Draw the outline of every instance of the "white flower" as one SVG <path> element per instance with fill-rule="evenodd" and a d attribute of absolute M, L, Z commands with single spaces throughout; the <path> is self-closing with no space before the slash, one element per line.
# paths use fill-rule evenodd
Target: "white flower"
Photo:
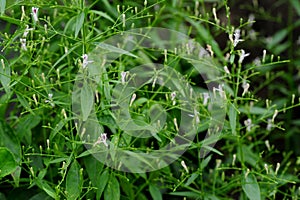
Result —
<path fill-rule="evenodd" d="M 26 43 L 26 39 L 24 38 L 20 38 L 21 48 L 22 50 L 27 51 Z"/>
<path fill-rule="evenodd" d="M 185 169 L 186 173 L 189 173 L 188 167 L 186 165 L 183 159 L 181 162 L 182 167 Z"/>
<path fill-rule="evenodd" d="M 214 92 L 218 91 L 221 98 L 225 99 L 226 97 L 225 91 L 223 89 L 224 85 L 222 84 L 223 85 L 219 85 L 218 88 L 215 88 L 214 86 L 213 91 L 216 98 L 216 93 Z"/>
<path fill-rule="evenodd" d="M 176 97 L 176 92 L 174 90 L 171 94 L 171 101 L 174 101 Z"/>
<path fill-rule="evenodd" d="M 242 96 L 243 96 L 247 93 L 250 86 L 250 84 L 245 82 L 245 80 L 242 85 L 243 89 L 243 91 Z"/>
<path fill-rule="evenodd" d="M 240 57 L 238 62 L 241 63 L 243 62 L 244 58 L 250 55 L 250 53 L 245 53 L 245 52 L 242 48 L 241 50 Z"/>
<path fill-rule="evenodd" d="M 123 85 L 125 84 L 126 80 L 127 72 L 122 71 L 121 74 L 121 81 Z"/>
<path fill-rule="evenodd" d="M 95 142 L 93 146 L 97 146 L 95 145 L 100 144 L 102 143 L 107 147 L 108 147 L 107 140 L 107 134 L 106 133 L 102 133 L 98 138 L 96 142 Z"/>
<path fill-rule="evenodd" d="M 53 93 L 49 93 L 48 95 L 48 99 L 44 101 L 46 102 L 44 103 L 49 103 L 53 108 L 55 106 L 53 102 L 53 98 L 52 100 L 53 96 Z"/>
<path fill-rule="evenodd" d="M 207 93 L 203 93 L 203 105 L 206 106 L 208 102 L 209 96 L 209 94 Z"/>
<path fill-rule="evenodd" d="M 275 119 L 278 114 L 278 110 L 276 109 L 274 112 L 273 116 L 272 117 L 272 121 L 273 123 Z"/>
<path fill-rule="evenodd" d="M 32 12 L 31 13 L 33 17 L 33 18 L 35 24 L 38 20 L 38 12 L 39 8 L 35 7 L 32 7 Z"/>
<path fill-rule="evenodd" d="M 233 46 L 236 47 L 238 43 L 243 41 L 244 40 L 240 39 L 240 29 L 236 29 L 233 35 L 234 35 L 234 37 Z"/>
<path fill-rule="evenodd" d="M 224 66 L 224 69 L 225 73 L 228 73 L 226 74 L 230 75 L 230 72 L 227 66 Z"/>
<path fill-rule="evenodd" d="M 89 61 L 88 59 L 88 55 L 87 54 L 83 54 L 82 57 L 83 58 L 82 65 L 83 69 L 85 69 L 89 63 L 92 63 L 94 61 Z"/>
<path fill-rule="evenodd" d="M 131 107 L 133 103 L 136 98 L 136 94 L 134 93 L 131 98 L 130 103 L 129 107 L 130 106 Z"/>
<path fill-rule="evenodd" d="M 272 127 L 273 127 L 272 120 L 273 119 L 268 119 L 267 128 L 266 129 L 267 131 L 271 131 Z"/>
<path fill-rule="evenodd" d="M 26 38 L 29 32 L 29 31 L 33 30 L 33 28 L 29 28 L 29 27 L 27 24 L 25 30 L 23 34 L 23 38 Z"/>
<path fill-rule="evenodd" d="M 251 130 L 252 126 L 253 126 L 252 121 L 251 119 L 248 119 L 244 121 L 244 123 L 246 127 L 247 132 L 249 132 Z"/>
<path fill-rule="evenodd" d="M 280 163 L 277 163 L 275 171 L 276 176 L 278 172 L 280 167 Z"/>

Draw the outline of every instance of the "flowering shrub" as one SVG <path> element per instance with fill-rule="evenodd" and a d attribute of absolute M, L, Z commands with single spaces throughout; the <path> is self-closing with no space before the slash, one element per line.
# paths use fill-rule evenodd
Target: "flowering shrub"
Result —
<path fill-rule="evenodd" d="M 18 1 L 0 0 L 0 60 L 0 199 L 201 199 L 298 199 L 300 195 L 299 178 L 300 153 L 299 148 L 299 118 L 297 114 L 299 103 L 299 56 L 297 38 L 299 31 L 300 4 L 295 0 L 284 2 L 276 1 L 270 6 L 271 2 L 245 2 L 221 0 L 169 1 L 148 1 L 140 2 L 130 1 L 86 0 L 58 1 L 54 0 Z M 284 17 L 287 12 L 279 6 L 288 7 L 289 18 Z"/>

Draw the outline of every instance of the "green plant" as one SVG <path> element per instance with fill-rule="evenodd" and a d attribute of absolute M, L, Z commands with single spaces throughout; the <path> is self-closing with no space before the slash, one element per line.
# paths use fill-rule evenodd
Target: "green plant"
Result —
<path fill-rule="evenodd" d="M 279 30 L 269 33 L 274 39 L 264 40 L 264 35 L 255 32 L 255 18 L 280 21 L 280 17 L 272 17 L 273 12 L 262 11 L 264 5 L 243 3 L 240 7 L 237 1 L 202 0 L 198 1 L 108 1 L 61 0 L 11 1 L 0 0 L 0 40 L 1 44 L 0 85 L 0 199 L 149 199 L 149 195 L 154 199 L 177 199 L 182 197 L 193 199 L 299 199 L 299 151 L 297 147 L 299 135 L 299 121 L 295 114 L 299 105 L 297 82 L 299 78 L 297 66 L 299 58 L 290 48 L 295 48 L 293 33 L 298 27 L 299 21 L 290 14 L 287 27 L 281 25 Z M 97 156 L 100 148 L 117 148 L 131 152 L 152 152 L 172 142 L 185 122 L 180 121 L 184 103 L 183 94 L 189 94 L 194 109 L 186 110 L 192 119 L 185 124 L 196 125 L 196 134 L 182 156 L 160 169 L 138 173 L 129 173 L 139 165 L 128 158 L 128 170 L 119 171 L 117 166 L 104 165 Z M 121 45 L 127 33 L 135 34 L 136 38 L 147 36 L 147 32 L 141 32 L 140 37 L 134 29 L 157 27 L 175 31 L 194 39 L 195 43 L 188 43 L 181 49 L 158 49 L 146 48 L 132 49 Z M 130 116 L 136 124 L 126 125 L 116 111 L 118 105 L 113 101 L 119 98 L 122 106 L 126 105 Z M 156 79 L 147 66 L 138 71 L 135 67 L 147 63 L 159 63 L 158 73 L 165 72 L 162 80 Z M 279 1 L 273 5 L 288 5 L 291 13 L 299 16 L 299 4 L 292 0 L 286 3 Z M 152 138 L 141 138 L 131 132 L 137 125 L 153 134 Z M 203 48 L 196 46 L 201 55 L 198 61 L 190 57 L 190 48 L 199 43 Z M 89 123 L 98 123 L 100 134 L 84 124 L 94 111 L 94 118 Z M 135 82 L 134 74 L 152 80 L 139 87 Z M 214 98 L 222 102 L 222 109 L 212 115 L 215 107 L 211 107 Z M 125 92 L 121 90 L 125 84 L 137 87 L 136 91 Z M 254 13 L 251 17 L 238 15 L 241 8 Z M 169 81 L 181 90 L 177 91 L 160 83 Z M 164 46 L 165 40 L 157 37 L 153 44 Z M 215 131 L 216 137 L 206 137 L 206 132 Z M 211 128 L 212 119 L 217 121 L 218 126 Z M 103 46 L 103 41 L 116 46 Z M 146 159 L 138 156 L 142 164 Z M 118 58 L 111 51 L 121 54 Z M 104 58 L 111 64 L 106 66 Z M 154 121 L 157 133 L 153 131 Z M 96 46 L 101 47 L 101 51 L 97 51 Z M 120 43 L 114 43 L 120 37 Z M 199 71 L 204 71 L 201 78 Z"/>

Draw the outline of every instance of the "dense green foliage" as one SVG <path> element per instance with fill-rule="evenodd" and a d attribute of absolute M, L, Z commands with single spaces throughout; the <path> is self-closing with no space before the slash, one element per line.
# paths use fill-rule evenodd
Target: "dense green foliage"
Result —
<path fill-rule="evenodd" d="M 299 111 L 300 75 L 299 71 L 300 55 L 298 50 L 300 43 L 300 4 L 298 0 L 268 0 L 264 1 L 220 0 L 120 1 L 98 0 L 18 0 L 12 1 L 0 0 L 0 199 L 103 199 L 107 200 L 126 199 L 249 199 L 299 199 L 300 193 L 300 118 L 296 115 Z M 158 133 L 149 138 L 136 138 L 127 134 L 133 126 L 120 125 L 122 121 L 116 120 L 116 106 L 112 100 L 114 86 L 130 83 L 129 75 L 124 73 L 145 62 L 160 63 L 164 70 L 169 66 L 182 75 L 172 81 L 176 88 L 183 78 L 192 88 L 195 95 L 190 97 L 197 108 L 192 114 L 197 124 L 197 134 L 182 156 L 163 168 L 147 172 L 133 173 L 118 170 L 102 163 L 87 148 L 82 126 L 93 110 L 103 133 L 91 146 L 95 153 L 98 146 L 110 148 L 114 147 L 134 152 L 152 152 L 168 144 L 181 131 L 180 106 L 184 101 L 172 89 L 158 85 L 154 80 L 137 89 L 127 101 L 130 116 L 145 129 L 155 120 L 166 121 L 165 127 L 157 125 Z M 122 54 L 104 68 L 95 50 L 98 44 L 115 36 L 122 38 L 125 31 L 144 27 L 159 27 L 180 32 L 197 42 L 203 47 L 203 59 L 196 61 L 177 54 L 170 50 L 137 49 L 130 52 L 121 45 L 114 50 Z M 216 130 L 218 138 L 204 137 L 211 130 L 208 124 L 212 121 L 211 110 L 206 101 L 211 102 L 216 92 L 223 101 L 224 118 Z M 74 109 L 74 87 L 77 74 L 85 77 L 94 67 L 101 70 L 95 88 L 85 83 L 78 84 L 81 107 Z M 200 63 L 207 72 L 207 81 L 192 66 L 193 61 Z M 211 89 L 210 97 L 204 96 L 209 92 L 207 86 L 211 82 L 220 84 Z M 211 70 L 218 73 L 211 81 Z M 202 157 L 203 150 L 210 152 Z M 164 43 L 159 37 L 156 43 Z M 146 159 L 140 156 L 141 163 Z"/>

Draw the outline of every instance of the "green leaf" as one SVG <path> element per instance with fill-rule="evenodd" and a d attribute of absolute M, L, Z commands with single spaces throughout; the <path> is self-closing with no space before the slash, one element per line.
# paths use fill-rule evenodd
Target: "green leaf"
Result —
<path fill-rule="evenodd" d="M 6 0 L 0 0 L 0 14 L 3 15 L 5 11 L 6 5 Z"/>
<path fill-rule="evenodd" d="M 18 137 L 20 141 L 23 141 L 23 137 L 25 137 L 25 141 L 26 141 L 28 145 L 31 145 L 32 135 L 31 129 L 32 129 L 37 126 L 40 122 L 41 121 L 41 117 L 40 116 L 35 114 L 30 113 L 26 115 L 23 115 L 18 124 L 16 131 Z"/>
<path fill-rule="evenodd" d="M 230 124 L 231 131 L 233 135 L 236 135 L 236 127 L 237 115 L 237 111 L 234 106 L 234 105 L 230 103 L 229 106 L 229 113 L 228 113 Z"/>
<path fill-rule="evenodd" d="M 16 170 L 12 173 L 11 174 L 13 178 L 15 186 L 18 187 L 19 187 L 19 184 L 21 172 L 21 167 L 17 166 Z"/>
<path fill-rule="evenodd" d="M 83 118 L 83 121 L 86 121 L 90 114 L 92 110 L 94 102 L 94 93 L 92 87 L 86 81 L 83 83 L 83 87 L 81 91 L 81 110 Z"/>
<path fill-rule="evenodd" d="M 249 173 L 245 178 L 245 173 L 244 173 L 242 181 L 242 186 L 243 190 L 247 196 L 250 200 L 260 200 L 261 198 L 260 192 L 260 188 L 258 184 L 255 176 L 251 173 Z"/>
<path fill-rule="evenodd" d="M 1 120 L 0 121 L 0 147 L 5 147 L 10 150 L 11 154 L 12 152 L 17 163 L 21 161 L 21 149 L 20 142 L 16 136 L 12 128 L 5 122 Z"/>
<path fill-rule="evenodd" d="M 114 23 L 114 21 L 108 14 L 101 11 L 94 10 L 90 10 L 89 13 L 93 13 L 102 17 Z"/>
<path fill-rule="evenodd" d="M 29 199 L 30 200 L 42 200 L 40 199 L 47 200 L 51 200 L 53 199 L 44 192 L 39 192 L 41 193 L 36 194 Z"/>
<path fill-rule="evenodd" d="M 40 188 L 44 191 L 51 197 L 54 199 L 58 199 L 57 195 L 54 190 L 46 181 L 38 179 L 35 179 L 35 182 L 39 188 Z"/>
<path fill-rule="evenodd" d="M 70 200 L 76 199 L 80 196 L 82 189 L 83 180 L 82 175 L 80 171 L 80 167 L 79 163 L 75 160 L 74 160 L 68 172 L 66 179 L 66 187 L 67 199 Z"/>
<path fill-rule="evenodd" d="M 199 174 L 197 173 L 193 173 L 189 178 L 185 184 L 183 185 L 188 186 L 192 183 L 198 178 Z"/>
<path fill-rule="evenodd" d="M 14 158 L 13 154 L 9 149 L 4 147 L 0 147 L 0 178 L 1 178 L 9 174 L 13 173 L 16 169 L 18 165 Z"/>
<path fill-rule="evenodd" d="M 150 184 L 149 187 L 149 191 L 153 199 L 154 200 L 162 200 L 162 195 L 158 187 L 152 184 Z"/>
<path fill-rule="evenodd" d="M 84 157 L 84 164 L 89 177 L 93 186 L 97 187 L 99 180 L 99 176 L 100 176 L 103 169 L 103 164 L 94 157 L 95 156 L 89 155 L 91 156 Z"/>
<path fill-rule="evenodd" d="M 119 200 L 120 198 L 120 188 L 119 183 L 116 177 L 111 175 L 108 183 L 105 189 L 104 194 L 104 200 Z"/>
<path fill-rule="evenodd" d="M 205 170 L 204 169 L 208 164 L 210 161 L 212 157 L 212 155 L 210 155 L 207 157 L 201 162 L 200 167 L 201 170 Z"/>
<path fill-rule="evenodd" d="M 101 175 L 99 178 L 98 182 L 97 187 L 98 188 L 96 194 L 96 199 L 100 199 L 105 188 L 107 184 L 109 178 L 109 174 L 108 170 L 105 170 Z"/>
<path fill-rule="evenodd" d="M 299 17 L 300 15 L 300 4 L 299 0 L 290 0 L 291 3 L 293 7 L 296 11 Z"/>
<path fill-rule="evenodd" d="M 50 138 L 48 139 L 52 140 L 61 129 L 67 124 L 69 120 L 63 119 L 57 124 L 56 125 L 52 130 L 50 134 Z"/>
<path fill-rule="evenodd" d="M 82 12 L 80 14 L 76 16 L 75 29 L 75 38 L 77 38 L 80 30 L 81 30 L 82 27 L 84 23 L 85 14 L 86 13 Z"/>
<path fill-rule="evenodd" d="M 2 85 L 6 93 L 10 93 L 10 88 L 11 74 L 11 70 L 9 65 L 7 61 L 4 57 L 0 55 L 0 59 L 2 60 L 2 59 L 4 60 L 0 62 L 0 82 Z M 0 1 L 1 3 L 1 0 Z"/>
<path fill-rule="evenodd" d="M 93 43 L 103 49 L 108 50 L 110 52 L 117 53 L 121 55 L 124 55 L 122 54 L 127 55 L 135 58 L 139 58 L 137 56 L 133 54 L 128 51 L 125 50 L 109 44 L 104 43 L 100 43 L 96 42 L 97 43 Z"/>

